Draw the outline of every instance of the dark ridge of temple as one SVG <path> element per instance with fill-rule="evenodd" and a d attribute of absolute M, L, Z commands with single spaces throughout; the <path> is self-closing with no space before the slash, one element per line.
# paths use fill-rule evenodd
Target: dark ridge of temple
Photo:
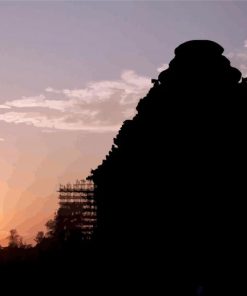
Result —
<path fill-rule="evenodd" d="M 175 58 L 169 63 L 169 68 L 161 73 L 147 95 L 138 102 L 136 117 L 125 121 L 115 139 L 111 150 L 102 163 L 93 171 L 90 177 L 96 185 L 95 196 L 98 208 L 98 228 L 95 238 L 106 248 L 109 258 L 115 254 L 128 254 L 127 259 L 118 259 L 118 263 L 129 265 L 134 270 L 142 271 L 145 279 L 155 270 L 158 285 L 160 276 L 154 266 L 160 266 L 166 274 L 168 286 L 175 282 L 183 282 L 216 277 L 219 270 L 229 272 L 229 264 L 238 260 L 244 245 L 243 235 L 245 216 L 243 194 L 246 190 L 243 172 L 246 167 L 246 101 L 247 93 L 246 80 L 241 78 L 241 72 L 230 65 L 230 61 L 223 54 L 223 48 L 215 42 L 204 40 L 195 40 L 184 43 L 175 49 Z M 154 268 L 146 267 L 149 262 Z M 196 295 L 196 294 L 179 294 L 175 295 Z"/>

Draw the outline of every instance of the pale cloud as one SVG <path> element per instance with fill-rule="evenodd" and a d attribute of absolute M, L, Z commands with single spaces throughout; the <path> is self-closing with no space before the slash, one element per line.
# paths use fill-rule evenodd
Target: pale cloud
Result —
<path fill-rule="evenodd" d="M 137 75 L 134 71 L 130 70 L 122 72 L 121 79 L 117 80 L 107 80 L 92 82 L 88 83 L 86 87 L 81 89 L 63 89 L 62 92 L 66 97 L 80 100 L 80 104 L 81 103 L 89 104 L 97 102 L 104 102 L 112 99 L 116 100 L 118 99 L 120 104 L 125 104 L 137 102 L 145 93 L 151 86 L 151 82 L 149 78 Z M 133 102 L 133 96 L 135 97 Z"/>
<path fill-rule="evenodd" d="M 10 109 L 12 107 L 5 105 L 0 105 L 0 109 Z"/>
<path fill-rule="evenodd" d="M 247 76 L 247 64 L 241 64 L 240 67 L 240 69 L 244 77 Z"/>
<path fill-rule="evenodd" d="M 48 99 L 43 95 L 38 95 L 40 96 L 28 97 L 23 96 L 22 99 L 13 100 L 11 101 L 7 101 L 4 106 L 8 108 L 12 107 L 21 108 L 38 108 L 36 107 L 43 108 L 47 108 L 57 110 L 64 112 L 67 109 L 73 105 L 73 101 L 58 100 L 54 100 Z"/>
<path fill-rule="evenodd" d="M 231 61 L 231 65 L 239 69 L 244 77 L 247 76 L 247 49 L 242 49 L 241 51 L 231 52 L 226 55 L 229 60 Z"/>
<path fill-rule="evenodd" d="M 49 92 L 52 93 L 57 93 L 58 94 L 62 92 L 59 90 L 57 90 L 51 87 L 48 87 L 44 90 L 49 93 Z"/>
<path fill-rule="evenodd" d="M 99 121 L 91 122 L 91 124 L 88 124 L 82 119 L 77 118 L 75 119 L 68 117 L 70 116 L 52 117 L 53 118 L 35 113 L 15 112 L 8 112 L 0 115 L 0 120 L 9 123 L 13 123 L 18 124 L 23 123 L 27 125 L 31 125 L 36 127 L 43 128 L 73 131 L 81 131 L 104 132 L 109 132 L 116 131 L 119 127 L 119 125 L 102 125 Z"/>
<path fill-rule="evenodd" d="M 136 113 L 136 110 L 132 109 L 134 108 L 129 108 L 127 109 L 126 109 L 122 112 L 124 116 L 125 119 L 129 119 L 133 118 Z"/>
<path fill-rule="evenodd" d="M 138 75 L 133 70 L 127 70 L 122 72 L 119 79 L 113 80 L 94 81 L 87 83 L 84 88 L 72 89 L 55 89 L 51 87 L 47 87 L 44 94 L 30 97 L 22 96 L 21 99 L 10 100 L 1 105 L 1 109 L 11 109 L 11 112 L 0 113 L 0 120 L 7 123 L 31 125 L 38 128 L 42 128 L 42 132 L 50 132 L 54 130 L 75 130 L 97 132 L 110 132 L 118 130 L 124 119 L 133 117 L 136 112 L 136 107 L 137 103 L 148 91 L 152 85 L 150 79 L 146 77 Z"/>
<path fill-rule="evenodd" d="M 156 69 L 158 73 L 159 71 L 159 73 L 169 68 L 169 64 L 166 64 L 166 63 L 162 65 Z"/>
<path fill-rule="evenodd" d="M 247 48 L 247 40 L 245 40 L 244 43 L 244 47 Z"/>
<path fill-rule="evenodd" d="M 4 142 L 5 140 L 5 139 L 0 137 L 0 142 Z"/>
<path fill-rule="evenodd" d="M 240 53 L 236 53 L 236 56 L 239 60 L 247 62 L 247 52 L 238 52 Z"/>

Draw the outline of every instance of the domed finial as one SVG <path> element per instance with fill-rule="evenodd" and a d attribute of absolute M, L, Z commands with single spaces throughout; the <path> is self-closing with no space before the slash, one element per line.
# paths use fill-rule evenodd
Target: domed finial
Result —
<path fill-rule="evenodd" d="M 224 52 L 224 48 L 217 43 L 213 41 L 207 40 L 193 40 L 180 44 L 175 50 L 175 55 L 189 55 L 191 56 L 195 54 L 198 55 L 205 55 L 203 54 L 210 55 L 220 55 Z"/>

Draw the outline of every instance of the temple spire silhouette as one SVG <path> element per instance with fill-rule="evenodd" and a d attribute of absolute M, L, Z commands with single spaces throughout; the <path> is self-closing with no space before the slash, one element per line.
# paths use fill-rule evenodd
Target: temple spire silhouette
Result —
<path fill-rule="evenodd" d="M 96 185 L 95 197 L 98 205 L 98 238 L 110 253 L 124 251 L 130 259 L 121 264 L 128 264 L 142 273 L 151 276 L 150 269 L 144 267 L 142 253 L 145 253 L 145 261 L 154 266 L 158 264 L 164 268 L 172 284 L 174 280 L 180 283 L 195 277 L 202 278 L 209 276 L 214 277 L 219 269 L 223 272 L 227 264 L 224 260 L 225 256 L 231 261 L 243 244 L 244 219 L 245 215 L 244 204 L 240 192 L 245 192 L 245 184 L 242 173 L 243 169 L 246 165 L 246 146 L 244 137 L 246 130 L 246 80 L 241 78 L 241 72 L 232 66 L 229 61 L 223 54 L 224 49 L 215 42 L 207 40 L 192 40 L 182 44 L 175 49 L 175 56 L 169 64 L 169 68 L 159 74 L 158 78 L 152 80 L 153 86 L 145 97 L 140 100 L 137 106 L 137 113 L 133 119 L 125 121 L 115 139 L 111 150 L 103 162 L 93 171 L 90 177 Z"/>

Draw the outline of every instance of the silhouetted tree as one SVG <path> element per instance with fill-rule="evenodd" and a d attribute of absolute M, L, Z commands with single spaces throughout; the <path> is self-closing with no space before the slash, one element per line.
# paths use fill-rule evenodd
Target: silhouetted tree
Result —
<path fill-rule="evenodd" d="M 37 244 L 39 244 L 44 240 L 45 236 L 44 232 L 43 231 L 39 231 L 36 236 L 35 239 L 34 239 Z M 46 225 L 48 223 L 47 221 Z"/>
<path fill-rule="evenodd" d="M 8 246 L 11 248 L 20 248 L 24 246 L 23 239 L 18 233 L 16 229 L 12 229 L 11 231 L 10 229 L 10 234 L 8 238 L 9 242 Z"/>
<path fill-rule="evenodd" d="M 56 223 L 55 219 L 51 219 L 47 221 L 45 225 L 47 229 L 46 236 L 50 238 L 53 237 L 54 237 L 56 228 Z"/>

